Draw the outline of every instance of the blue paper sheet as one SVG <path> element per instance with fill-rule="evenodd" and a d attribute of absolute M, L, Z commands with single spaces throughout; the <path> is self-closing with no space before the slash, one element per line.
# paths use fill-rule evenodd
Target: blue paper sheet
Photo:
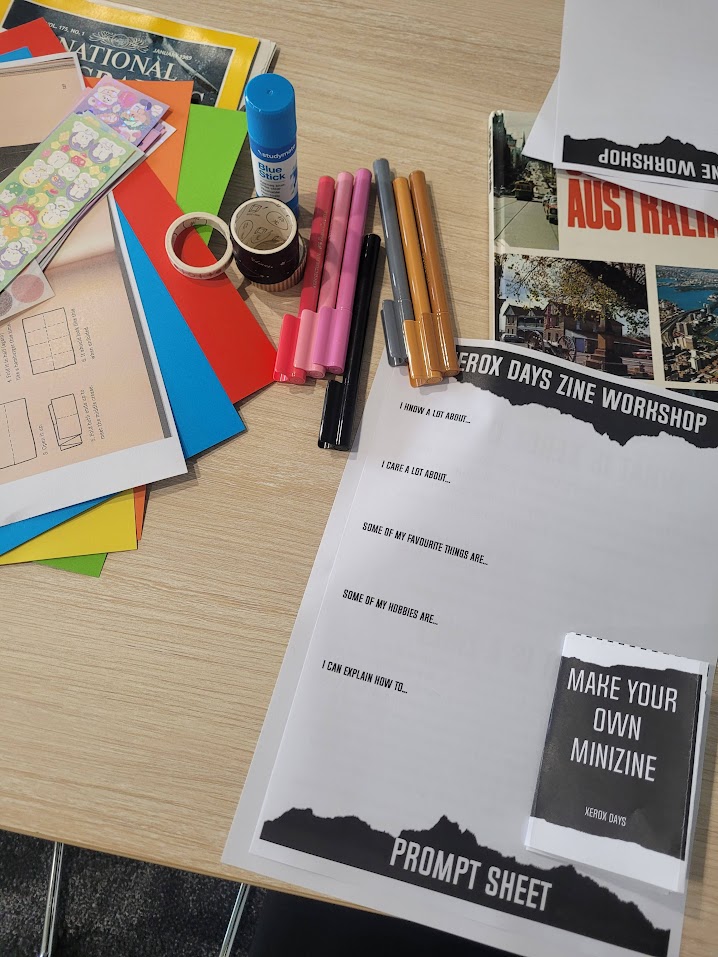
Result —
<path fill-rule="evenodd" d="M 245 425 L 229 399 L 183 317 L 127 222 L 120 212 L 122 228 L 153 342 L 185 456 L 190 458 L 245 430 Z M 0 555 L 98 504 L 105 499 L 96 499 L 0 528 Z"/>
<path fill-rule="evenodd" d="M 13 61 L 31 58 L 32 54 L 28 47 L 23 47 L 0 55 L 0 63 L 3 62 Z"/>
<path fill-rule="evenodd" d="M 148 324 L 176 423 L 185 458 L 190 458 L 245 430 L 245 426 L 152 263 L 122 213 L 118 211 L 122 229 L 147 319 Z"/>

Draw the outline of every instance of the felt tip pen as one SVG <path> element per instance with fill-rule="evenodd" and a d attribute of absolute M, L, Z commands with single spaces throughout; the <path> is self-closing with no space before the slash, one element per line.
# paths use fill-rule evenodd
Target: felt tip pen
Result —
<path fill-rule="evenodd" d="M 353 187 L 353 175 L 342 171 L 338 176 L 332 209 L 318 300 L 315 310 L 307 309 L 300 316 L 300 327 L 294 364 L 305 370 L 311 378 L 322 378 L 326 373 L 326 354 L 332 311 L 335 307 Z"/>
<path fill-rule="evenodd" d="M 439 252 L 437 233 L 429 196 L 425 175 L 422 171 L 413 171 L 409 177 L 409 185 L 414 207 L 419 238 L 433 315 L 435 320 L 435 329 L 440 358 L 444 373 L 453 376 L 458 374 L 459 368 L 449 306 Z"/>
<path fill-rule="evenodd" d="M 407 347 L 411 385 L 415 387 L 434 384 L 442 381 L 443 375 L 434 328 L 434 320 L 430 310 L 430 302 L 424 271 L 414 213 L 408 182 L 405 177 L 396 177 L 393 182 L 394 191 L 414 314 L 414 323 L 404 322 L 404 331 Z"/>
<path fill-rule="evenodd" d="M 316 199 L 309 240 L 303 284 L 296 316 L 289 314 L 284 315 L 278 346 L 273 380 L 301 384 L 306 381 L 306 371 L 296 365 L 297 344 L 300 333 L 302 313 L 306 310 L 315 311 L 317 306 L 333 201 L 335 182 L 331 176 L 321 176 L 318 183 Z"/>
<path fill-rule="evenodd" d="M 388 361 L 391 366 L 405 365 L 407 361 L 407 350 L 403 330 L 404 322 L 414 320 L 410 292 L 392 183 L 392 177 L 388 161 L 383 157 L 374 162 L 373 167 L 376 180 L 380 211 L 385 241 L 387 259 L 393 296 L 393 300 L 385 300 L 382 304 L 381 314 Z"/>
<path fill-rule="evenodd" d="M 332 316 L 325 364 L 328 372 L 335 374 L 342 374 L 344 370 L 356 286 L 372 177 L 371 171 L 361 168 L 355 174 L 354 183 L 335 309 Z"/>
<path fill-rule="evenodd" d="M 379 236 L 371 234 L 364 237 L 362 246 L 352 313 L 352 319 L 343 381 L 332 380 L 327 385 L 318 443 L 319 447 L 347 451 L 351 448 L 353 425 L 371 301 L 380 244 Z"/>

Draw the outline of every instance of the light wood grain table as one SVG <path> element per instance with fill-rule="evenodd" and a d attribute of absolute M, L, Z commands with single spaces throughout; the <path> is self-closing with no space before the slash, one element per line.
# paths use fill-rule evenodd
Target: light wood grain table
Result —
<path fill-rule="evenodd" d="M 93 580 L 33 565 L 2 569 L 0 635 L 0 824 L 2 828 L 219 876 L 281 886 L 220 865 L 220 856 L 296 614 L 346 458 L 343 454 L 317 450 L 317 433 L 325 390 L 324 383 L 306 387 L 271 386 L 241 406 L 249 432 L 198 459 L 185 478 L 163 483 L 151 490 L 144 535 L 139 552 L 111 556 L 101 579 Z M 459 335 L 476 337 L 488 334 L 487 119 L 491 109 L 537 110 L 557 70 L 562 8 L 560 0 L 290 0 L 281 3 L 223 0 L 143 0 L 160 12 L 277 41 L 280 51 L 276 68 L 296 85 L 299 132 L 298 154 L 303 230 L 306 236 L 318 176 L 369 165 L 383 154 L 400 174 L 422 167 L 432 187 Z M 683 949 L 683 957 L 708 957 L 718 952 L 718 832 L 703 801 Z M 282 315 L 297 300 L 250 292 L 248 302 L 276 343 Z M 251 192 L 249 158 L 245 150 L 223 210 L 228 213 Z M 714 777 L 716 738 L 712 732 L 704 786 L 708 793 Z M 377 367 L 383 342 L 379 322 L 373 335 L 372 371 Z M 369 217 L 380 234 L 379 212 L 373 197 Z"/>

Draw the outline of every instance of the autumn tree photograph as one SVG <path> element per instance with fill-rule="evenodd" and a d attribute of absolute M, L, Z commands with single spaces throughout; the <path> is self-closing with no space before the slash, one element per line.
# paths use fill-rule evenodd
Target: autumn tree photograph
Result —
<path fill-rule="evenodd" d="M 587 367 L 635 378 L 650 379 L 653 375 L 646 283 L 646 267 L 642 264 L 556 258 L 523 254 L 496 254 L 495 259 L 495 309 L 496 337 L 576 362 Z"/>

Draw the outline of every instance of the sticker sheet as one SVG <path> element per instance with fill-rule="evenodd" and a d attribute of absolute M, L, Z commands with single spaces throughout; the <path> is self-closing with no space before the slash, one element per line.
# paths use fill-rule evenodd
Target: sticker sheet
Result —
<path fill-rule="evenodd" d="M 88 115 L 69 114 L 47 139 L 38 145 L 21 165 L 0 183 L 0 291 L 7 287 L 13 279 L 49 245 L 54 239 L 99 193 L 104 191 L 126 164 L 138 156 L 139 151 L 96 117 Z"/>
<path fill-rule="evenodd" d="M 104 75 L 93 89 L 88 90 L 76 107 L 75 112 L 93 114 L 110 127 L 124 139 L 133 144 L 139 145 L 145 137 L 159 122 L 169 109 L 168 105 L 141 93 L 110 76 Z"/>

